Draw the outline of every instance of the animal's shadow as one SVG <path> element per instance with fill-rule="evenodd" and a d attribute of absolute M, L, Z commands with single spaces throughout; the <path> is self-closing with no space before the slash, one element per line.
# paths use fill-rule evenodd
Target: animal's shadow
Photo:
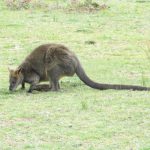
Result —
<path fill-rule="evenodd" d="M 15 91 L 11 92 L 12 91 L 8 91 L 10 90 L 6 88 L 1 88 L 0 90 L 0 94 L 1 96 L 6 95 L 4 96 L 9 95 L 10 95 L 10 96 L 14 94 L 18 94 L 23 93 L 28 89 L 28 85 L 27 88 L 23 90 L 23 89 L 20 88 Z M 80 87 L 84 84 L 80 82 L 72 82 L 68 81 L 62 82 L 61 80 L 61 85 L 67 89 L 68 89 L 69 86 L 69 90 L 71 88 Z M 41 92 L 47 92 L 51 91 L 51 89 L 49 85 L 49 84 L 42 83 L 42 84 L 35 85 L 37 86 L 35 87 L 34 91 Z M 62 90 L 62 87 L 60 91 L 65 91 L 64 90 L 64 89 Z"/>

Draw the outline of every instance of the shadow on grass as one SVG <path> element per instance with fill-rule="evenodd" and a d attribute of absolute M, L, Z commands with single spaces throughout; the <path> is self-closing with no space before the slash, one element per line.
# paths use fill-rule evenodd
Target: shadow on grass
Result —
<path fill-rule="evenodd" d="M 9 91 L 9 89 L 7 88 L 0 88 L 0 99 L 7 99 L 13 97 L 15 94 L 15 96 L 23 94 L 24 95 L 40 94 L 43 93 L 47 92 L 48 94 L 48 92 L 53 93 L 63 93 L 71 90 L 71 91 L 75 89 L 79 90 L 78 89 L 78 87 L 80 88 L 82 86 L 87 86 L 84 83 L 80 82 L 76 82 L 64 81 L 66 82 L 61 81 L 60 83 L 61 87 L 60 91 L 56 92 L 58 91 L 54 92 L 56 91 L 50 91 L 49 87 L 48 89 L 49 85 L 48 84 L 44 84 L 44 89 L 40 90 L 41 89 L 35 90 L 31 93 L 26 92 L 28 91 L 28 87 L 25 89 L 21 89 L 19 88 L 15 90 L 17 91 Z M 42 84 L 40 84 L 39 88 L 42 88 Z"/>

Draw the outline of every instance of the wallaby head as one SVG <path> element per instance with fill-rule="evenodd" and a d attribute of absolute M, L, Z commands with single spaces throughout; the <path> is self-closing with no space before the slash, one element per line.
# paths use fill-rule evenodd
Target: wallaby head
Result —
<path fill-rule="evenodd" d="M 22 83 L 23 79 L 23 74 L 21 73 L 21 69 L 16 68 L 18 69 L 12 69 L 8 68 L 9 72 L 9 84 L 10 82 L 9 89 L 11 91 L 15 91 L 15 90 L 18 86 L 19 85 Z"/>

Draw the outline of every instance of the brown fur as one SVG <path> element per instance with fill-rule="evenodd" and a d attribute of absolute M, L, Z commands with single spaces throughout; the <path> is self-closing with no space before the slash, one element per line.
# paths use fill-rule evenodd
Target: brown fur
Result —
<path fill-rule="evenodd" d="M 87 85 L 93 88 L 102 90 L 111 89 L 115 89 L 120 90 L 124 89 L 141 90 L 150 90 L 150 88 L 138 86 L 126 85 L 105 84 L 97 83 L 93 81 L 87 76 L 78 59 L 75 54 L 66 47 L 64 45 L 58 44 L 45 44 L 38 47 L 33 50 L 30 55 L 26 57 L 26 58 L 19 67 L 15 70 L 10 70 L 10 90 L 15 90 L 18 85 L 22 83 L 22 88 L 24 88 L 24 83 L 29 83 L 30 87 L 28 92 L 31 92 L 36 89 L 39 90 L 41 89 L 36 85 L 40 82 L 43 81 L 50 81 L 50 90 L 54 91 L 58 91 L 60 89 L 59 80 L 61 78 L 65 76 L 72 76 L 76 73 L 81 80 Z M 16 84 L 12 85 L 12 81 L 14 83 L 16 80 Z M 45 90 L 48 86 L 44 86 L 46 87 Z"/>

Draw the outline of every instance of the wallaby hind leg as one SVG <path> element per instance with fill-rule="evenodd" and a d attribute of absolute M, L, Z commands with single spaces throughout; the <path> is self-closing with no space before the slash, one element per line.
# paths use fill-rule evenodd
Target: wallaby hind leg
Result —
<path fill-rule="evenodd" d="M 66 76 L 73 76 L 75 74 L 75 70 L 73 65 L 69 64 L 67 65 L 58 65 L 54 67 L 54 68 L 49 71 L 48 72 L 50 79 L 50 84 L 51 82 L 50 88 L 51 86 L 51 91 L 58 91 L 60 89 L 59 80 L 61 77 Z"/>
<path fill-rule="evenodd" d="M 51 86 L 50 90 L 53 91 L 59 91 L 60 88 L 59 83 L 59 82 L 56 78 L 51 81 Z"/>
<path fill-rule="evenodd" d="M 21 88 L 22 90 L 25 89 L 25 82 L 23 82 Z"/>
<path fill-rule="evenodd" d="M 64 74 L 62 68 L 58 66 L 55 66 L 54 68 L 49 71 L 48 72 L 50 80 L 50 85 L 51 91 L 58 91 L 60 89 L 59 80 L 63 75 Z"/>

